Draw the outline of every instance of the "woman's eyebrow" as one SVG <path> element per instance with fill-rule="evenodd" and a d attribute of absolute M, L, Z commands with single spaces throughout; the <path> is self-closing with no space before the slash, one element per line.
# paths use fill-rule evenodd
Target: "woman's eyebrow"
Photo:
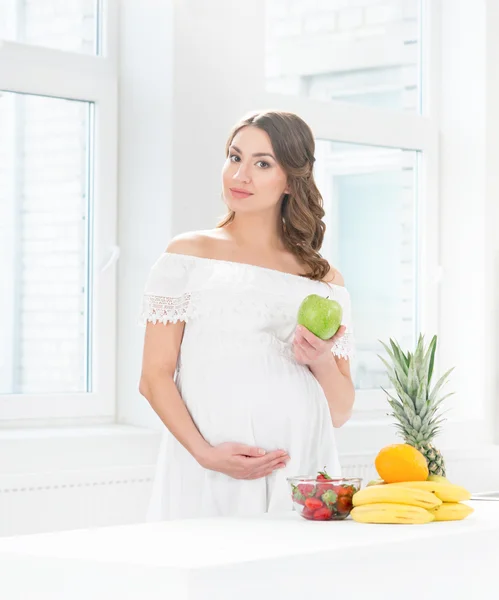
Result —
<path fill-rule="evenodd" d="M 255 157 L 259 157 L 268 156 L 275 160 L 276 160 L 274 156 L 272 154 L 268 153 L 255 153 L 251 156 Z M 242 155 L 243 154 L 241 150 L 236 146 L 232 145 L 231 147 Z"/>

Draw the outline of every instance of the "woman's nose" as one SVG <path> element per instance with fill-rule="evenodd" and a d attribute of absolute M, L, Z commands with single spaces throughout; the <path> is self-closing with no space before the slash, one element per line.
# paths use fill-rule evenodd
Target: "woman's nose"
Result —
<path fill-rule="evenodd" d="M 247 170 L 245 166 L 244 166 L 240 163 L 239 167 L 234 174 L 234 179 L 235 179 L 239 181 L 243 181 L 248 182 L 249 180 L 249 175 Z"/>

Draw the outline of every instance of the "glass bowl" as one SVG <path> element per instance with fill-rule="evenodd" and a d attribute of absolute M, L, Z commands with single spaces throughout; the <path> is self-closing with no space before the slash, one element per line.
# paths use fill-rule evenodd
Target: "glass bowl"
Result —
<path fill-rule="evenodd" d="M 316 477 L 304 476 L 287 477 L 289 484 L 294 510 L 307 520 L 325 521 L 342 520 L 349 516 L 352 509 L 352 498 L 355 493 L 360 490 L 362 479 L 346 477 L 321 480 Z"/>

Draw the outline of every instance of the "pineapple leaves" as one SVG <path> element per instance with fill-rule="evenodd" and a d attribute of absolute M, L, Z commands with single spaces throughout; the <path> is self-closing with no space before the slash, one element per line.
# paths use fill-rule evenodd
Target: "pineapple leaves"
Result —
<path fill-rule="evenodd" d="M 431 392 L 430 396 L 428 400 L 430 404 L 433 404 L 435 400 L 440 389 L 445 382 L 445 381 L 449 374 L 453 371 L 455 367 L 453 367 L 447 371 L 438 381 Z"/>
<path fill-rule="evenodd" d="M 409 411 L 413 414 L 415 414 L 415 409 L 413 401 L 410 395 L 405 391 L 403 386 L 399 380 L 395 378 L 388 374 L 388 377 L 392 384 L 393 384 L 396 391 L 399 396 L 401 402 L 404 407 L 408 407 Z"/>
<path fill-rule="evenodd" d="M 434 363 L 435 354 L 437 341 L 437 337 L 438 336 L 434 335 L 430 343 L 424 362 L 425 367 L 428 371 L 427 385 L 429 389 L 432 376 Z M 429 360 L 429 364 L 427 366 L 427 360 Z"/>
<path fill-rule="evenodd" d="M 396 361 L 395 357 L 392 351 L 383 341 L 379 340 L 378 340 L 379 342 L 383 347 L 393 362 L 395 363 Z"/>
<path fill-rule="evenodd" d="M 407 392 L 410 397 L 413 398 L 416 396 L 418 387 L 417 370 L 417 365 L 415 359 L 413 359 L 410 364 L 408 373 L 407 382 Z"/>
<path fill-rule="evenodd" d="M 406 357 L 400 347 L 395 341 L 390 338 L 390 342 L 394 355 L 396 359 L 396 363 L 401 365 L 403 369 L 405 374 L 407 374 L 409 363 L 409 357 Z"/>
<path fill-rule="evenodd" d="M 392 416 L 393 416 L 408 426 L 412 425 L 405 411 L 403 406 L 398 399 L 394 398 L 389 392 L 382 387 L 381 389 L 384 391 L 388 398 L 387 397 L 388 402 L 393 410 Z"/>
<path fill-rule="evenodd" d="M 417 410 L 418 398 L 418 391 L 419 385 L 418 374 L 422 373 L 422 367 L 424 355 L 424 337 L 420 333 L 415 352 L 410 361 L 407 379 L 407 392 L 411 398 L 414 398 L 414 403 Z"/>
<path fill-rule="evenodd" d="M 429 405 L 427 401 L 426 400 L 418 414 L 423 420 L 426 416 L 429 408 Z"/>
<path fill-rule="evenodd" d="M 424 407 L 426 403 L 427 397 L 427 381 L 425 377 L 421 377 L 418 389 L 415 398 L 415 408 L 418 415 Z"/>
<path fill-rule="evenodd" d="M 380 341 L 387 353 L 391 359 L 393 364 L 389 364 L 388 361 L 379 355 L 378 356 L 382 361 L 390 372 L 394 371 L 401 382 L 405 381 L 407 374 L 407 369 L 404 369 L 404 366 L 399 361 L 386 345 Z M 405 362 L 405 356 L 404 358 L 404 364 Z"/>
<path fill-rule="evenodd" d="M 390 415 L 396 421 L 394 425 L 407 443 L 417 446 L 429 445 L 434 437 L 441 431 L 441 425 L 446 419 L 441 415 L 448 411 L 441 412 L 442 403 L 455 392 L 440 396 L 441 389 L 454 368 L 449 369 L 430 390 L 434 368 L 437 342 L 437 335 L 433 336 L 426 348 L 424 334 L 419 334 L 414 352 L 405 354 L 395 340 L 389 337 L 389 345 L 379 341 L 386 352 L 388 358 L 378 355 L 386 368 L 386 374 L 393 387 L 389 392 L 382 387 L 392 411 Z"/>

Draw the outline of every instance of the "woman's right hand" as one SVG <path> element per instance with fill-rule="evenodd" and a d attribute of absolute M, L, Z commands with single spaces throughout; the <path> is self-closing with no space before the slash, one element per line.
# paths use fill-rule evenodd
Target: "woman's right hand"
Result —
<path fill-rule="evenodd" d="M 218 445 L 210 447 L 199 461 L 202 466 L 207 469 L 223 473 L 235 479 L 256 479 L 264 477 L 271 474 L 274 470 L 284 467 L 289 460 L 287 452 L 283 450 L 278 450 L 267 452 L 262 455 L 261 450 L 257 447 L 247 445 L 233 442 L 226 442 Z"/>

